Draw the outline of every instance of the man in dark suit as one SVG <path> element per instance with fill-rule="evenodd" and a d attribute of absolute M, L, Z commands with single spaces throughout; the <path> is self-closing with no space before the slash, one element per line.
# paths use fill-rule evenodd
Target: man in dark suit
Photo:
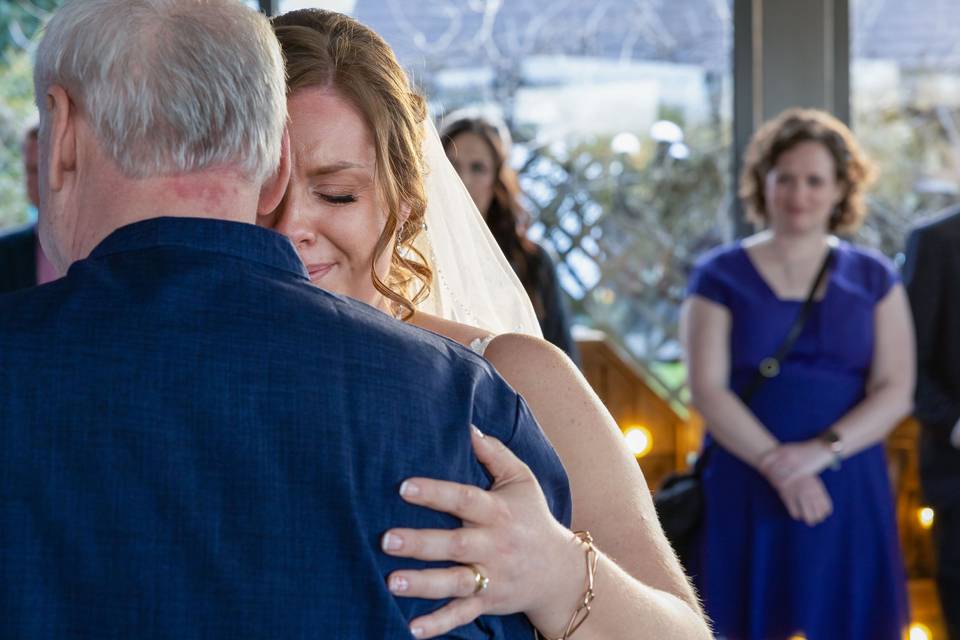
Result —
<path fill-rule="evenodd" d="M 35 224 L 31 223 L 0 232 L 0 293 L 34 286 L 54 280 L 58 275 L 43 253 L 38 241 Z M 25 134 L 22 146 L 26 194 L 31 207 L 35 210 L 39 207 L 37 127 L 32 125 Z"/>
<path fill-rule="evenodd" d="M 285 86 L 279 47 L 265 18 L 234 0 L 72 0 L 51 20 L 38 50 L 35 82 L 40 110 L 40 238 L 65 278 L 0 298 L 0 638 L 410 638 L 409 621 L 440 606 L 433 601 L 392 597 L 384 579 L 392 570 L 433 564 L 388 557 L 381 549 L 381 536 L 389 527 L 452 528 L 456 518 L 405 503 L 397 492 L 404 478 L 422 475 L 488 487 L 491 482 L 471 451 L 470 423 L 504 441 L 537 475 L 555 517 L 568 522 L 571 496 L 558 459 L 520 399 L 483 360 L 449 341 L 396 321 L 374 309 L 312 287 L 292 245 L 284 237 L 251 223 L 280 202 L 289 172 L 285 141 Z M 481 618 L 455 632 L 460 638 L 533 637 L 529 621 L 517 615 Z"/>
<path fill-rule="evenodd" d="M 913 230 L 908 239 L 904 277 L 914 316 L 917 340 L 918 374 L 915 415 L 922 425 L 920 448 L 920 466 L 922 485 L 927 499 L 935 509 L 934 533 L 938 557 L 938 591 L 951 638 L 960 639 L 960 207 L 947 212 Z"/>

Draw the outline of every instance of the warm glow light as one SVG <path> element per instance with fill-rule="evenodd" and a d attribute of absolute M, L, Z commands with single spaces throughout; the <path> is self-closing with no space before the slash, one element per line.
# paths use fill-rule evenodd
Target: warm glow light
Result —
<path fill-rule="evenodd" d="M 929 627 L 921 623 L 912 623 L 909 628 L 909 640 L 933 640 L 933 635 Z"/>
<path fill-rule="evenodd" d="M 922 528 L 927 529 L 931 528 L 934 522 L 935 517 L 935 513 L 933 509 L 929 507 L 924 507 L 917 510 L 917 518 Z"/>
<path fill-rule="evenodd" d="M 796 633 L 789 638 L 789 640 L 807 640 L 805 635 L 801 633 Z"/>
<path fill-rule="evenodd" d="M 638 425 L 626 428 L 623 433 L 629 449 L 637 458 L 641 458 L 645 456 L 651 451 L 653 444 L 653 439 L 652 434 L 648 428 Z"/>

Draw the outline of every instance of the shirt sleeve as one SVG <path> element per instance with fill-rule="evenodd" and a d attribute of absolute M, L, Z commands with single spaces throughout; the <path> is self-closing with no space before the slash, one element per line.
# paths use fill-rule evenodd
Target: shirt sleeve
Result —
<path fill-rule="evenodd" d="M 688 281 L 687 296 L 700 296 L 723 306 L 730 307 L 730 285 L 724 281 L 718 268 L 718 261 L 714 259 L 708 259 L 697 263 L 690 275 Z"/>
<path fill-rule="evenodd" d="M 557 453 L 536 421 L 522 398 L 517 394 L 516 416 L 512 438 L 504 444 L 528 465 L 540 484 L 549 507 L 555 518 L 565 526 L 570 527 L 572 519 L 572 498 L 568 478 Z"/>

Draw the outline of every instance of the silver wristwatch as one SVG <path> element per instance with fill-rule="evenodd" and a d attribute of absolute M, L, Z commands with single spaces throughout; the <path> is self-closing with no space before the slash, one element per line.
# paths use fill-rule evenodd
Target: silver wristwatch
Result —
<path fill-rule="evenodd" d="M 839 434 L 834 429 L 829 429 L 821 434 L 818 439 L 826 444 L 833 456 L 833 460 L 830 466 L 832 470 L 836 471 L 840 470 L 843 458 L 844 448 L 843 442 Z"/>

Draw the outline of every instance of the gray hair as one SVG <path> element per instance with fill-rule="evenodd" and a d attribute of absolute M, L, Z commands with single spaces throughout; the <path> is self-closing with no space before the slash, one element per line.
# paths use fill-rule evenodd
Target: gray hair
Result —
<path fill-rule="evenodd" d="M 36 100 L 41 116 L 41 137 L 44 141 L 49 118 L 44 103 L 49 86 L 62 85 L 85 115 L 105 151 L 127 177 L 142 178 L 191 172 L 216 167 L 236 167 L 252 180 L 262 182 L 277 169 L 286 115 L 284 67 L 279 45 L 267 19 L 238 0 L 69 0 L 51 19 L 37 51 L 34 78 Z"/>

